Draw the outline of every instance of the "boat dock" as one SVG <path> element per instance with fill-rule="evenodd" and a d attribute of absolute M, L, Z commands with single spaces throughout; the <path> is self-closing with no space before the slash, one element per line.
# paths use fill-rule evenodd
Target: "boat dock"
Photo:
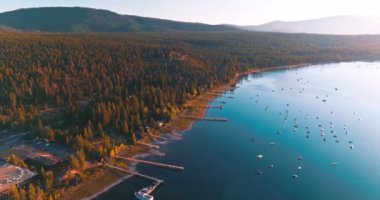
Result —
<path fill-rule="evenodd" d="M 139 163 L 147 165 L 156 166 L 158 167 L 170 169 L 183 171 L 185 167 L 173 165 L 160 163 L 149 161 L 142 160 L 133 158 L 126 157 L 114 156 L 114 158 L 122 159 L 127 161 L 132 162 Z"/>
<path fill-rule="evenodd" d="M 178 117 L 185 118 L 195 120 L 213 121 L 222 122 L 227 122 L 229 121 L 225 118 L 216 118 L 204 117 L 190 116 L 186 116 L 182 115 Z"/>
<path fill-rule="evenodd" d="M 159 183 L 158 180 L 154 185 L 150 187 L 148 193 L 146 194 L 151 194 L 155 189 L 163 183 L 163 181 L 162 179 Z"/>
<path fill-rule="evenodd" d="M 208 101 L 212 101 L 216 103 L 226 104 L 226 102 L 224 101 L 220 101 L 207 98 L 201 97 L 197 98 L 200 100 Z"/>
<path fill-rule="evenodd" d="M 151 144 L 145 143 L 140 141 L 136 142 L 141 145 L 156 149 L 159 149 L 159 146 Z"/>
<path fill-rule="evenodd" d="M 152 137 L 163 141 L 167 141 L 167 139 L 163 137 L 156 135 L 150 134 L 151 137 L 152 135 Z"/>
<path fill-rule="evenodd" d="M 203 105 L 199 105 L 195 106 L 189 106 L 186 108 L 192 108 L 196 107 L 205 108 L 212 108 L 221 109 L 224 107 L 222 105 L 218 106 Z"/>
<path fill-rule="evenodd" d="M 204 94 L 209 95 L 219 96 L 224 94 L 224 92 L 208 92 Z"/>
<path fill-rule="evenodd" d="M 135 171 L 130 170 L 122 168 L 107 164 L 105 164 L 105 166 L 110 167 L 110 168 L 118 170 L 132 175 L 137 176 L 141 178 L 149 180 L 154 181 L 161 184 L 162 182 L 163 184 L 163 180 L 150 176 L 139 173 Z"/>

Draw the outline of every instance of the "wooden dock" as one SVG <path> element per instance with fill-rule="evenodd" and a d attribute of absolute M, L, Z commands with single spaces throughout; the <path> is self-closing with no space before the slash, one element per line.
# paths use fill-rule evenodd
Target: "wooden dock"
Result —
<path fill-rule="evenodd" d="M 144 146 L 156 149 L 159 149 L 159 146 L 151 144 L 146 143 L 139 141 L 137 143 Z"/>
<path fill-rule="evenodd" d="M 118 167 L 107 164 L 104 165 L 110 168 L 124 172 L 141 178 L 153 181 L 156 183 L 153 186 L 149 187 L 149 192 L 148 190 L 147 194 L 150 194 L 154 192 L 154 190 L 158 188 L 164 181 L 160 179 L 154 177 L 139 173 L 135 171 L 130 170 Z"/>
<path fill-rule="evenodd" d="M 171 134 L 178 137 L 182 137 L 183 136 L 173 131 L 169 133 Z"/>
<path fill-rule="evenodd" d="M 151 186 L 149 191 L 148 194 L 150 194 L 158 187 L 164 182 L 162 180 L 161 182 L 157 182 L 152 186 Z"/>
<path fill-rule="evenodd" d="M 199 105 L 195 106 L 189 106 L 186 108 L 192 108 L 196 107 L 203 108 L 209 108 L 207 109 L 212 108 L 221 109 L 224 107 L 222 105 L 218 106 L 203 105 Z"/>
<path fill-rule="evenodd" d="M 150 176 L 139 173 L 135 171 L 130 170 L 122 168 L 107 164 L 105 164 L 105 166 L 110 167 L 110 168 L 118 170 L 132 175 L 149 180 L 154 181 L 161 184 L 162 182 L 163 184 L 163 180 Z"/>
<path fill-rule="evenodd" d="M 167 141 L 167 139 L 163 137 L 156 135 L 151 134 L 149 135 L 156 139 L 163 141 Z"/>
<path fill-rule="evenodd" d="M 207 92 L 204 94 L 209 95 L 219 96 L 224 94 L 224 92 Z"/>
<path fill-rule="evenodd" d="M 200 100 L 208 101 L 212 101 L 216 103 L 226 104 L 226 102 L 224 101 L 220 101 L 206 98 L 202 97 L 197 98 Z"/>
<path fill-rule="evenodd" d="M 183 171 L 185 167 L 173 165 L 160 163 L 149 161 L 142 160 L 133 158 L 125 157 L 115 156 L 114 158 L 122 159 L 127 161 L 132 162 L 139 163 L 147 165 L 156 166 L 158 167 L 170 169 Z"/>
<path fill-rule="evenodd" d="M 196 120 L 212 121 L 221 122 L 227 122 L 229 121 L 225 118 L 214 118 L 204 117 L 190 116 L 186 116 L 182 115 L 178 117 L 189 119 Z"/>

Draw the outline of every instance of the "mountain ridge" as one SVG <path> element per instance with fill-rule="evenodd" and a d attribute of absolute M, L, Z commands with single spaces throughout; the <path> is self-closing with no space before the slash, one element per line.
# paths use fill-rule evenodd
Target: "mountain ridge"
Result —
<path fill-rule="evenodd" d="M 351 35 L 374 34 L 380 34 L 380 17 L 370 16 L 340 15 L 342 16 L 336 16 L 313 19 L 296 21 L 275 21 L 267 23 L 261 25 L 251 26 L 240 26 L 242 29 L 251 31 L 272 32 L 295 33 L 327 34 L 336 35 Z"/>
<path fill-rule="evenodd" d="M 122 15 L 108 10 L 78 7 L 41 7 L 39 8 L 26 8 L 0 13 L 0 27 L 8 29 L 14 29 L 22 31 L 51 32 L 182 32 L 202 32 L 225 31 L 241 31 L 240 29 L 228 26 L 220 25 L 211 25 L 199 23 L 182 22 L 169 20 L 129 15 Z"/>

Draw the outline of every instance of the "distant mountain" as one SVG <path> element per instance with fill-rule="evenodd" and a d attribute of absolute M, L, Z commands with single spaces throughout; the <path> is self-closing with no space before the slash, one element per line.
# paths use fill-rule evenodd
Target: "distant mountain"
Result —
<path fill-rule="evenodd" d="M 0 28 L 5 29 L 14 29 L 24 31 L 57 32 L 178 32 L 182 31 L 191 32 L 202 32 L 225 31 L 238 31 L 239 29 L 233 27 L 221 25 L 210 25 L 198 23 L 189 23 L 158 19 L 126 15 L 121 15 L 110 11 L 87 8 L 75 7 L 51 7 L 47 8 L 36 8 L 22 9 L 8 12 L 0 13 Z"/>
<path fill-rule="evenodd" d="M 255 31 L 272 32 L 297 33 L 329 34 L 340 35 L 347 35 L 370 34 L 380 34 L 380 17 L 366 16 L 337 16 L 333 17 L 329 17 L 325 18 L 308 20 L 288 22 L 282 21 L 276 21 L 261 25 L 255 26 L 245 26 L 239 27 L 245 30 Z"/>

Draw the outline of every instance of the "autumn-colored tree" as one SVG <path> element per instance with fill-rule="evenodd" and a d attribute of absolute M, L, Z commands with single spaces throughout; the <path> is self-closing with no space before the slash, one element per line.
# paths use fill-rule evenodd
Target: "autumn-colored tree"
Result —
<path fill-rule="evenodd" d="M 12 199 L 15 200 L 21 200 L 21 197 L 18 189 L 16 185 L 12 185 L 10 189 L 10 194 Z"/>
<path fill-rule="evenodd" d="M 28 186 L 28 200 L 35 200 L 36 198 L 36 191 L 34 185 L 30 183 Z"/>
<path fill-rule="evenodd" d="M 73 169 L 80 169 L 80 165 L 78 159 L 77 160 L 76 156 L 72 155 L 69 156 L 70 167 Z"/>

